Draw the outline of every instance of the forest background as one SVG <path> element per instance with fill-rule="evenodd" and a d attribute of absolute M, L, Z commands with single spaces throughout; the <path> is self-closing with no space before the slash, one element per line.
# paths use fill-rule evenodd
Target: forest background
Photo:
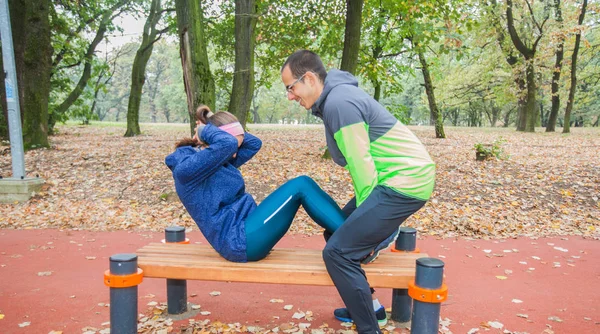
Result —
<path fill-rule="evenodd" d="M 385 0 L 329 1 L 206 1 L 200 2 L 153 0 L 66 1 L 62 0 L 9 0 L 10 7 L 25 148 L 49 147 L 48 136 L 54 134 L 57 123 L 74 120 L 87 124 L 93 121 L 127 121 L 126 136 L 141 135 L 139 122 L 190 122 L 189 112 L 201 102 L 215 109 L 232 111 L 244 123 L 308 124 L 320 121 L 296 104 L 288 103 L 279 76 L 280 65 L 296 49 L 307 48 L 320 54 L 329 68 L 341 68 L 355 74 L 363 87 L 406 124 L 435 125 L 436 138 L 445 138 L 444 126 L 503 126 L 531 132 L 540 126 L 551 132 L 562 126 L 562 132 L 569 132 L 571 126 L 598 126 L 600 117 L 600 69 L 598 21 L 598 2 L 564 0 L 533 1 L 529 0 L 487 1 L 450 0 L 419 3 Z M 122 19 L 126 16 L 138 18 L 145 25 L 137 41 L 110 47 L 109 39 L 123 34 Z M 0 119 L 0 137 L 8 137 L 6 102 L 2 88 L 2 112 Z"/>
<path fill-rule="evenodd" d="M 598 2 L 581 1 L 477 1 L 453 0 L 416 3 L 401 0 L 329 1 L 211 1 L 109 0 L 105 1 L 31 0 L 9 0 L 12 23 L 28 176 L 41 176 L 47 184 L 27 205 L 3 206 L 0 227 L 148 228 L 161 230 L 166 222 L 195 226 L 175 196 L 170 172 L 164 165 L 164 157 L 172 151 L 173 142 L 190 133 L 194 125 L 189 116 L 199 103 L 231 111 L 265 143 L 254 163 L 242 169 L 249 191 L 259 201 L 287 179 L 308 173 L 342 206 L 353 196 L 349 175 L 323 158 L 325 140 L 319 120 L 287 98 L 279 73 L 283 60 L 297 49 L 308 48 L 320 53 L 328 68 L 341 68 L 356 74 L 362 86 L 416 133 L 437 164 L 436 192 L 415 223 L 421 232 L 440 235 L 497 236 L 568 234 L 597 235 L 600 211 L 599 134 L 600 37 L 598 33 Z M 137 36 L 123 30 L 123 17 L 133 17 L 144 23 L 138 41 L 110 46 L 110 38 Z M 0 156 L 0 176 L 9 175 L 10 165 L 8 141 L 4 141 Z M 304 214 L 292 228 L 310 233 L 317 231 Z M 490 153 L 491 161 L 475 162 L 475 153 Z M 6 121 L 0 122 L 0 134 L 6 135 Z M 583 127 L 571 133 L 570 126 Z"/>

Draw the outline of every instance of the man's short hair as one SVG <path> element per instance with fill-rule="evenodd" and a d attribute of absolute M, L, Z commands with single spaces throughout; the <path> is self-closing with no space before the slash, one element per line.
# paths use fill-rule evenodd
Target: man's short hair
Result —
<path fill-rule="evenodd" d="M 327 72 L 319 56 L 315 53 L 311 51 L 307 50 L 298 50 L 288 57 L 281 69 L 281 73 L 285 67 L 289 65 L 290 70 L 294 78 L 298 78 L 305 74 L 305 73 L 309 71 L 315 73 L 323 84 L 327 75 Z"/>

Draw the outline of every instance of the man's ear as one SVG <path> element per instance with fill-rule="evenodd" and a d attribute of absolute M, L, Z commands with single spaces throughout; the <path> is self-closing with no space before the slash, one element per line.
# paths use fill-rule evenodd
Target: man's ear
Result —
<path fill-rule="evenodd" d="M 305 76 L 306 79 L 307 77 L 310 81 L 311 86 L 315 86 L 319 81 L 318 76 L 317 78 L 316 74 L 311 71 L 308 71 Z"/>

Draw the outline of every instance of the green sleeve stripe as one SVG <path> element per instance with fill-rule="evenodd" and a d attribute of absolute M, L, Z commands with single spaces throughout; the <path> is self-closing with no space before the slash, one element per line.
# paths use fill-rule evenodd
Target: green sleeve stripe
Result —
<path fill-rule="evenodd" d="M 370 151 L 370 142 L 367 123 L 362 122 L 353 124 L 340 128 L 334 135 L 337 145 L 347 162 L 347 168 L 352 178 L 356 197 L 357 206 L 359 206 L 370 194 L 377 184 L 377 171 L 372 157 Z"/>

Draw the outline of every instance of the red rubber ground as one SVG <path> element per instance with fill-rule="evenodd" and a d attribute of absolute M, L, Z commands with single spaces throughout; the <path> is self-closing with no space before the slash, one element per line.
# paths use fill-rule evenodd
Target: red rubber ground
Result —
<path fill-rule="evenodd" d="M 454 333 L 465 333 L 474 328 L 480 328 L 479 333 L 502 333 L 503 329 L 513 332 L 541 333 L 549 328 L 555 333 L 600 333 L 600 241 L 577 237 L 532 239 L 526 238 L 505 240 L 419 239 L 417 245 L 422 251 L 445 262 L 446 283 L 449 287 L 449 298 L 442 306 L 441 317 L 450 319 L 449 329 Z M 163 238 L 162 233 L 140 232 L 97 232 L 46 230 L 0 230 L 0 333 L 48 333 L 53 330 L 65 333 L 81 333 L 84 327 L 106 328 L 109 315 L 109 289 L 103 285 L 103 273 L 108 267 L 110 256 L 117 253 L 130 253 L 150 242 L 156 242 Z M 207 319 L 272 327 L 288 321 L 303 322 L 291 318 L 297 310 L 313 312 L 312 328 L 317 328 L 324 323 L 339 329 L 339 324 L 332 315 L 333 309 L 343 305 L 334 287 L 320 287 L 188 281 L 189 301 L 201 305 L 201 310 L 212 312 L 209 316 L 196 315 L 196 319 Z M 150 301 L 166 302 L 165 280 L 146 278 L 139 288 L 139 312 L 144 314 Z M 276 246 L 321 249 L 325 244 L 321 236 L 306 237 L 288 235 Z M 387 308 L 391 303 L 391 289 L 378 289 L 380 299 Z M 198 231 L 186 235 L 194 242 L 207 243 Z M 497 322 L 503 325 L 502 329 L 479 327 L 490 322 Z M 221 296 L 209 296 L 211 291 L 221 291 Z M 282 309 L 285 304 L 294 305 L 291 311 Z M 271 303 L 270 299 L 283 299 L 284 303 Z M 24 328 L 18 324 L 31 323 Z"/>

